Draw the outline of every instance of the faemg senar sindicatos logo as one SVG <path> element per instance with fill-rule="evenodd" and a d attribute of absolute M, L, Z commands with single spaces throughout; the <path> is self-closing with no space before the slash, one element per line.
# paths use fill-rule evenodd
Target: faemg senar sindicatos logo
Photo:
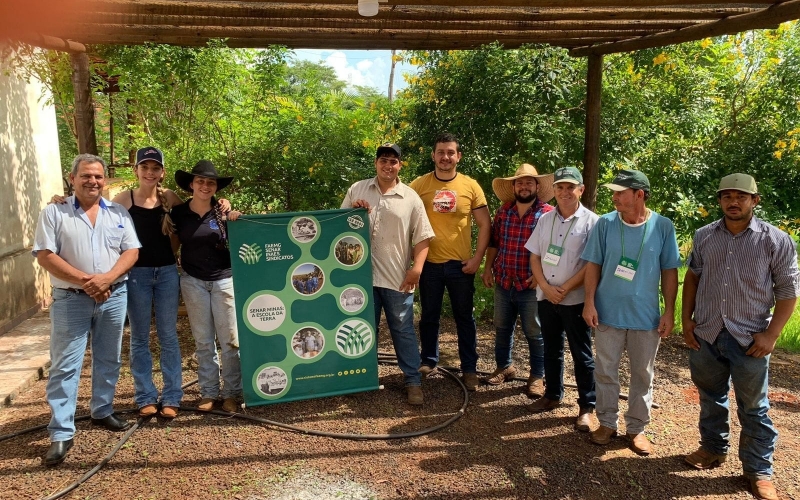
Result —
<path fill-rule="evenodd" d="M 363 227 L 364 226 L 364 222 L 361 216 L 355 215 L 347 217 L 347 221 L 349 225 L 352 229 L 359 229 Z"/>
<path fill-rule="evenodd" d="M 239 250 L 239 255 L 244 263 L 252 265 L 258 263 L 262 256 L 262 250 L 258 243 L 254 243 L 249 245 L 243 243 Z"/>

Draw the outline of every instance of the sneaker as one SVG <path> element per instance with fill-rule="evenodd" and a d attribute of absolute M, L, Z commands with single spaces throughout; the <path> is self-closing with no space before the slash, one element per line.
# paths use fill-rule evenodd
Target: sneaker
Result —
<path fill-rule="evenodd" d="M 227 412 L 232 413 L 237 413 L 238 409 L 239 409 L 237 403 L 236 398 L 230 397 L 229 398 L 225 398 L 222 405 L 222 409 Z"/>
<path fill-rule="evenodd" d="M 419 405 L 423 405 L 424 400 L 423 393 L 421 386 L 406 386 L 405 389 L 407 394 L 407 398 L 408 404 L 417 406 Z"/>
<path fill-rule="evenodd" d="M 542 377 L 531 375 L 528 379 L 525 394 L 530 398 L 540 398 L 544 396 L 545 389 L 544 385 L 544 381 Z"/>
<path fill-rule="evenodd" d="M 561 405 L 561 401 L 555 400 L 550 399 L 546 397 L 541 397 L 528 406 L 528 407 L 531 412 L 538 413 L 553 410 Z"/>
<path fill-rule="evenodd" d="M 476 391 L 479 384 L 479 379 L 477 374 L 473 372 L 468 373 L 464 373 L 462 376 L 462 381 L 466 387 L 468 391 Z"/>
<path fill-rule="evenodd" d="M 590 441 L 595 444 L 600 445 L 606 445 L 610 443 L 613 438 L 617 436 L 617 430 L 601 425 L 595 431 L 591 432 L 590 437 Z"/>
<path fill-rule="evenodd" d="M 211 398 L 202 398 L 196 408 L 199 411 L 206 412 L 210 412 L 213 408 L 215 403 L 215 399 Z"/>
<path fill-rule="evenodd" d="M 138 412 L 140 417 L 149 417 L 156 414 L 158 410 L 156 404 L 148 404 L 141 407 Z"/>
<path fill-rule="evenodd" d="M 701 447 L 695 451 L 683 458 L 685 462 L 695 468 L 701 470 L 716 467 L 721 465 L 726 461 L 727 457 L 725 454 L 720 455 L 714 454 Z"/>
<path fill-rule="evenodd" d="M 436 370 L 436 367 L 423 364 L 423 365 L 420 366 L 418 370 L 422 377 L 426 377 L 431 373 Z"/>
<path fill-rule="evenodd" d="M 643 433 L 633 434 L 628 433 L 627 436 L 630 442 L 629 445 L 630 449 L 636 453 L 642 456 L 646 456 L 651 454 L 653 450 L 652 444 Z"/>
<path fill-rule="evenodd" d="M 778 497 L 776 489 L 771 481 L 766 479 L 749 478 L 750 488 L 753 495 L 756 499 L 763 500 L 778 500 Z"/>
<path fill-rule="evenodd" d="M 499 385 L 505 382 L 512 381 L 516 373 L 515 366 L 511 365 L 505 368 L 498 368 L 484 380 L 488 385 Z"/>

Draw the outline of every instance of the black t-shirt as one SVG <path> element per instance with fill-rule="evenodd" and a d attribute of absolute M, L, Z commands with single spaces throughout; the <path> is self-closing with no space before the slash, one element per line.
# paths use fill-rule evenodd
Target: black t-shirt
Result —
<path fill-rule="evenodd" d="M 132 204 L 129 212 L 132 218 L 138 238 L 142 246 L 139 250 L 138 259 L 134 267 L 161 267 L 175 264 L 176 262 L 172 249 L 170 237 L 162 233 L 162 220 L 164 213 L 162 206 L 151 208 L 145 208 L 135 205 L 131 191 Z"/>
<path fill-rule="evenodd" d="M 191 199 L 173 208 L 171 214 L 181 246 L 181 266 L 186 273 L 195 278 L 206 281 L 215 281 L 232 277 L 230 254 L 228 249 L 222 243 L 222 235 L 213 210 L 201 216 L 191 210 L 189 206 Z"/>

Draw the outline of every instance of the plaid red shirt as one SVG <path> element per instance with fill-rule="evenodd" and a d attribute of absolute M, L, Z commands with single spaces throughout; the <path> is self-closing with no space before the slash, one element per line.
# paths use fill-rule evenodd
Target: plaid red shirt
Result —
<path fill-rule="evenodd" d="M 510 290 L 512 286 L 520 291 L 528 287 L 524 282 L 531 276 L 530 265 L 530 253 L 524 246 L 542 215 L 554 209 L 551 205 L 541 202 L 538 198 L 520 219 L 515 200 L 504 204 L 497 212 L 493 221 L 489 246 L 498 250 L 493 266 L 495 282 L 506 290 Z"/>

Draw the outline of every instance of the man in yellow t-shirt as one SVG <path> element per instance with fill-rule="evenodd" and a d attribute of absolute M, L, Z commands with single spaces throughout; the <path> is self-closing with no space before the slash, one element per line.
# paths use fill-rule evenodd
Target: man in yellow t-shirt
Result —
<path fill-rule="evenodd" d="M 470 391 L 476 390 L 478 384 L 477 369 L 477 337 L 475 321 L 472 314 L 475 287 L 474 278 L 483 258 L 489 242 L 491 221 L 484 193 L 480 185 L 473 179 L 463 174 L 458 174 L 456 169 L 462 155 L 457 137 L 448 133 L 442 133 L 437 136 L 432 154 L 435 170 L 414 180 L 410 185 L 422 199 L 429 220 L 436 236 L 431 242 L 420 280 L 421 319 L 419 325 L 422 364 L 419 371 L 425 376 L 434 370 L 439 360 L 439 322 L 445 288 L 448 292 L 457 329 L 459 354 L 464 383 Z M 476 251 L 472 255 L 471 226 L 473 218 L 478 227 Z"/>

